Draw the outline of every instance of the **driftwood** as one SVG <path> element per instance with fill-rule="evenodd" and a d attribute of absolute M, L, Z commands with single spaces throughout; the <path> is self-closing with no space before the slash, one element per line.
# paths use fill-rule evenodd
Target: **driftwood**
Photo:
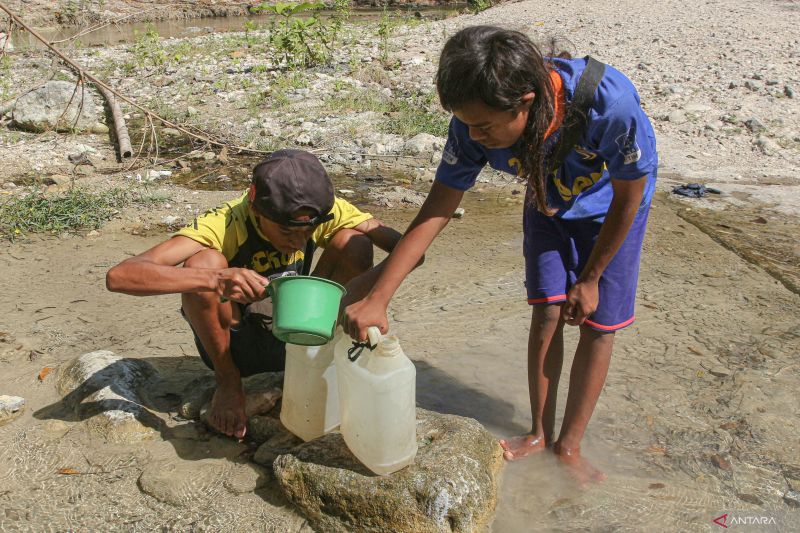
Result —
<path fill-rule="evenodd" d="M 158 143 L 155 131 L 154 119 L 167 126 L 177 130 L 192 138 L 202 141 L 210 145 L 221 147 L 227 147 L 240 153 L 269 154 L 271 151 L 258 150 L 229 143 L 206 132 L 192 127 L 179 124 L 166 119 L 128 97 L 117 91 L 84 69 L 49 42 L 35 30 L 25 23 L 4 4 L 0 1 L 0 9 L 6 13 L 14 23 L 28 32 L 77 74 L 80 80 L 90 80 L 104 95 L 108 93 L 114 96 L 116 100 L 124 102 L 134 107 L 144 113 L 151 135 L 150 146 L 155 145 L 156 155 L 158 151 Z M 142 152 L 147 134 L 145 132 L 138 154 Z"/>
<path fill-rule="evenodd" d="M 114 94 L 99 85 L 98 90 L 102 93 L 108 104 L 111 112 L 115 130 L 119 151 L 119 155 L 121 159 L 125 159 L 131 157 L 133 152 L 129 135 L 121 109 Z"/>

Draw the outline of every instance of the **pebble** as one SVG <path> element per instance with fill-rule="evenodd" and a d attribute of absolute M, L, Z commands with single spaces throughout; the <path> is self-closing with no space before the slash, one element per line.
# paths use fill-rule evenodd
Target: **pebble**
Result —
<path fill-rule="evenodd" d="M 0 395 L 0 425 L 1 425 L 21 415 L 24 410 L 25 402 L 24 398 L 16 396 Z"/>
<path fill-rule="evenodd" d="M 456 218 L 459 219 L 464 217 L 465 213 L 465 209 L 460 207 L 453 212 L 452 218 Z"/>
<path fill-rule="evenodd" d="M 791 507 L 796 508 L 800 508 L 800 491 L 793 490 L 789 490 L 784 494 L 783 498 L 785 503 Z"/>

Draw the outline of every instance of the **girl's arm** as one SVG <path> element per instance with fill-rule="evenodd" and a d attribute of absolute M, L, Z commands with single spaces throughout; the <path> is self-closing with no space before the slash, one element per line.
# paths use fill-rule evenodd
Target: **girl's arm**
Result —
<path fill-rule="evenodd" d="M 642 201 L 645 186 L 647 182 L 647 175 L 634 180 L 612 179 L 613 197 L 607 214 L 587 263 L 576 282 L 570 290 L 562 307 L 562 317 L 569 325 L 580 325 L 596 310 L 599 300 L 598 285 L 600 277 L 625 240 Z"/>
<path fill-rule="evenodd" d="M 385 334 L 388 330 L 388 322 L 386 313 L 390 300 L 406 276 L 415 268 L 434 239 L 447 224 L 463 197 L 463 192 L 435 181 L 422 207 L 402 238 L 388 257 L 377 268 L 380 273 L 372 288 L 364 298 L 346 307 L 343 316 L 342 324 L 345 330 L 352 338 L 360 341 L 367 338 L 366 331 L 369 326 L 376 326 Z"/>

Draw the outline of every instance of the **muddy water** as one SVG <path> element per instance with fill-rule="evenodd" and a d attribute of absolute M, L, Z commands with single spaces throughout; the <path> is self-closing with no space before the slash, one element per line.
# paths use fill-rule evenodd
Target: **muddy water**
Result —
<path fill-rule="evenodd" d="M 259 15 L 223 17 L 196 19 L 178 19 L 136 23 L 123 23 L 109 26 L 78 37 L 83 46 L 107 46 L 134 42 L 141 35 L 154 28 L 161 38 L 187 38 L 207 33 L 238 32 L 244 31 L 245 23 L 254 23 L 261 27 L 266 26 L 274 19 L 272 15 Z M 430 7 L 399 9 L 393 9 L 388 13 L 392 17 L 414 17 L 418 16 L 433 20 L 442 19 L 464 8 L 465 4 L 453 4 L 445 8 L 439 7 Z M 369 8 L 351 9 L 350 21 L 355 23 L 375 21 L 383 15 L 383 10 Z M 81 28 L 60 28 L 58 29 L 45 29 L 40 32 L 44 37 L 52 41 L 60 41 L 71 38 L 80 32 Z M 12 32 L 12 44 L 20 49 L 41 47 L 37 40 L 24 31 Z M 329 16 L 330 12 L 322 11 L 321 16 Z"/>
<path fill-rule="evenodd" d="M 695 209 L 675 202 L 674 207 L 679 216 L 713 238 L 717 242 L 734 252 L 749 262 L 763 268 L 788 289 L 800 295 L 800 225 L 793 217 L 779 216 L 769 210 L 769 206 L 756 203 L 725 209 Z"/>

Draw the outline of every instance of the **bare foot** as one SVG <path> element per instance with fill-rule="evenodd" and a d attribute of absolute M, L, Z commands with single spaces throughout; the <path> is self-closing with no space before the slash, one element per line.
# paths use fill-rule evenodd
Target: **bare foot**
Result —
<path fill-rule="evenodd" d="M 213 427 L 222 433 L 240 439 L 245 436 L 247 419 L 245 411 L 245 398 L 240 380 L 234 380 L 230 382 L 219 383 L 212 399 L 209 421 Z"/>
<path fill-rule="evenodd" d="M 567 448 L 556 442 L 553 448 L 554 453 L 556 454 L 562 464 L 567 467 L 571 475 L 575 478 L 582 488 L 587 488 L 589 484 L 601 482 L 606 479 L 606 475 L 594 466 L 580 454 L 580 447 Z"/>
<path fill-rule="evenodd" d="M 508 439 L 500 439 L 499 444 L 504 450 L 504 458 L 509 461 L 516 460 L 541 451 L 545 448 L 545 437 L 528 434 L 530 435 L 519 436 Z"/>

